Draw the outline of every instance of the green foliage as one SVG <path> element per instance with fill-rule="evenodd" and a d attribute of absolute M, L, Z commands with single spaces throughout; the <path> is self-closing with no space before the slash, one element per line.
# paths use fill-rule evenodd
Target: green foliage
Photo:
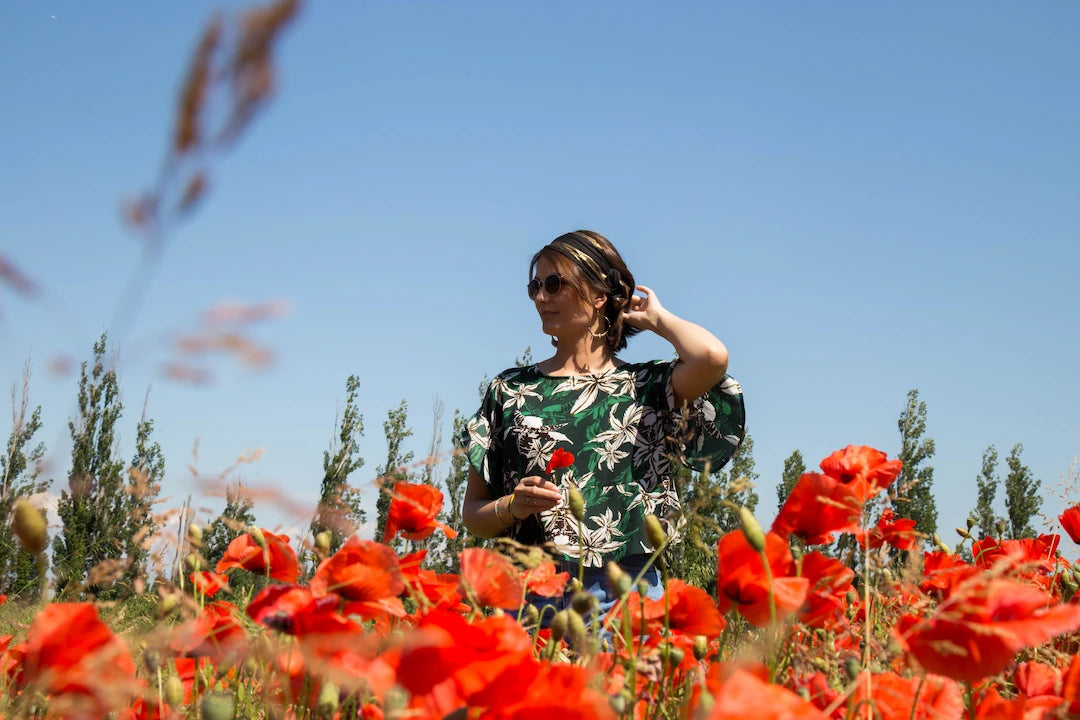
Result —
<path fill-rule="evenodd" d="M 729 469 L 710 473 L 695 473 L 680 465 L 676 470 L 674 481 L 680 491 L 684 522 L 681 532 L 682 541 L 671 546 L 665 558 L 671 575 L 713 593 L 716 588 L 716 545 L 724 534 L 740 527 L 739 514 L 726 503 L 744 507 L 753 512 L 759 502 L 753 483 L 758 478 L 753 457 L 753 441 L 748 432 L 731 460 Z"/>
<path fill-rule="evenodd" d="M 926 430 L 926 403 L 919 401 L 917 388 L 908 391 L 906 407 L 899 417 L 898 426 L 901 437 L 901 449 L 898 455 L 903 464 L 902 470 L 890 489 L 890 498 L 897 516 L 916 520 L 916 530 L 929 536 L 937 531 L 937 512 L 935 499 L 932 493 L 933 479 L 933 467 L 926 463 L 935 453 L 934 439 L 923 437 Z"/>
<path fill-rule="evenodd" d="M 201 549 L 201 556 L 206 562 L 205 569 L 214 570 L 224 554 L 229 544 L 237 537 L 256 525 L 252 499 L 240 482 L 225 487 L 226 503 L 224 509 L 204 530 Z M 229 581 L 231 592 L 237 596 L 249 595 L 266 584 L 265 578 L 242 570 L 230 571 Z"/>
<path fill-rule="evenodd" d="M 40 480 L 41 463 L 46 448 L 40 443 L 31 448 L 33 437 L 41 429 L 41 407 L 37 407 L 27 416 L 29 408 L 29 368 L 28 364 L 23 377 L 21 397 L 17 403 L 14 387 L 12 391 L 12 430 L 4 454 L 0 458 L 0 475 L 3 479 L 0 494 L 0 593 L 15 596 L 25 594 L 33 597 L 38 591 L 38 571 L 35 556 L 23 549 L 15 537 L 8 521 L 16 500 L 44 491 L 50 482 Z"/>
<path fill-rule="evenodd" d="M 313 537 L 325 531 L 331 535 L 330 552 L 336 552 L 347 537 L 355 533 L 358 527 L 366 521 L 366 514 L 362 508 L 360 492 L 348 484 L 348 476 L 363 466 L 364 460 L 359 455 L 358 438 L 364 434 L 363 418 L 358 409 L 359 378 L 352 374 L 346 381 L 346 404 L 338 425 L 336 439 L 329 451 L 325 451 L 323 460 L 324 476 L 321 487 L 319 505 L 311 525 L 311 533 Z"/>
<path fill-rule="evenodd" d="M 1016 539 L 1036 537 L 1036 533 L 1030 521 L 1037 515 L 1041 507 L 1042 499 L 1039 493 L 1041 481 L 1034 478 L 1029 468 L 1021 462 L 1022 444 L 1018 443 L 1013 446 L 1006 461 L 1009 471 L 1005 479 L 1005 500 L 1008 518 L 1009 537 Z"/>
<path fill-rule="evenodd" d="M 968 516 L 976 524 L 972 527 L 977 529 L 977 537 L 988 537 L 995 534 L 995 527 L 999 518 L 993 507 L 999 482 L 996 471 L 998 459 L 998 455 L 994 445 L 990 445 L 983 453 L 981 470 L 976 479 L 977 487 L 977 499 L 976 506 Z"/>
<path fill-rule="evenodd" d="M 147 567 L 150 545 L 158 530 L 157 521 L 153 513 L 153 507 L 157 502 L 165 469 L 165 462 L 159 443 L 150 441 L 155 423 L 147 417 L 147 402 L 144 401 L 143 412 L 137 427 L 135 452 L 129 470 L 129 477 L 125 501 L 125 519 L 126 523 L 121 536 L 126 544 L 125 551 L 130 564 L 125 575 L 125 582 L 130 583 L 138 577 L 147 578 L 152 568 Z"/>
<path fill-rule="evenodd" d="M 93 361 L 88 373 L 88 365 L 85 361 L 81 367 L 78 398 L 78 419 L 68 422 L 73 444 L 69 489 L 62 491 L 58 504 L 58 513 L 63 524 L 62 532 L 53 540 L 53 553 L 58 595 L 79 586 L 91 570 L 105 561 L 112 561 L 116 567 L 121 567 L 125 551 L 132 539 L 123 535 L 131 526 L 126 522 L 124 463 L 117 457 L 114 430 L 122 410 L 116 372 L 105 365 L 106 337 L 105 333 L 93 347 Z M 92 592 L 101 588 L 94 586 L 86 588 Z"/>
<path fill-rule="evenodd" d="M 785 502 L 798 480 L 806 471 L 805 463 L 800 451 L 796 449 L 784 462 L 782 474 L 781 483 L 776 487 L 778 502 L 777 507 L 778 511 L 782 508 Z"/>
<path fill-rule="evenodd" d="M 379 491 L 376 503 L 377 517 L 377 525 L 374 538 L 381 541 L 385 530 L 392 489 L 395 482 L 409 480 L 409 475 L 406 467 L 414 458 L 413 452 L 402 453 L 402 443 L 414 433 L 407 423 L 407 402 L 403 399 L 398 408 L 388 411 L 387 420 L 382 424 L 387 442 L 387 458 L 385 464 L 378 468 L 377 486 Z"/>
<path fill-rule="evenodd" d="M 459 571 L 459 554 L 466 546 L 468 535 L 463 527 L 462 508 L 469 471 L 468 458 L 461 452 L 452 455 L 447 474 L 443 481 L 445 492 L 442 521 L 460 533 L 456 538 L 444 538 L 434 563 L 437 572 L 454 573 Z M 458 437 L 465 431 L 467 419 L 460 411 L 455 410 L 452 425 L 453 436 Z"/>

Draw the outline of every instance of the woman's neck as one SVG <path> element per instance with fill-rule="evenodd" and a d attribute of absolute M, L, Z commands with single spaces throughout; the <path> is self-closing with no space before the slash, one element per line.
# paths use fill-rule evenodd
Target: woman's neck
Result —
<path fill-rule="evenodd" d="M 550 375 L 576 375 L 603 372 L 615 366 L 614 355 L 603 341 L 587 335 L 574 342 L 560 338 L 554 357 L 540 363 L 543 372 Z"/>

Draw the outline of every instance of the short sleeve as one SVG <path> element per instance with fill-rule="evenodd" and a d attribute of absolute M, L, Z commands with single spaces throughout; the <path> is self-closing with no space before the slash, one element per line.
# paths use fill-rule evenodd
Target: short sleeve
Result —
<path fill-rule="evenodd" d="M 464 427 L 455 439 L 455 443 L 465 454 L 471 467 L 479 474 L 494 496 L 503 494 L 502 484 L 503 472 L 500 402 L 498 398 L 497 381 L 492 381 L 477 412 L 467 420 Z"/>
<path fill-rule="evenodd" d="M 686 464 L 699 473 L 707 466 L 714 472 L 718 470 L 730 460 L 745 436 L 745 411 L 742 388 L 731 375 L 725 375 L 722 380 L 691 403 L 683 410 L 673 408 L 672 419 L 672 437 L 678 438 L 679 453 Z M 674 393 L 670 386 L 670 368 L 667 374 L 667 398 L 674 404 Z"/>

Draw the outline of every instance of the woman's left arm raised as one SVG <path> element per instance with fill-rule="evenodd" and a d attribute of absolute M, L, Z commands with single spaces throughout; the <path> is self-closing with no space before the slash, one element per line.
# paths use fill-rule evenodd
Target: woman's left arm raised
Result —
<path fill-rule="evenodd" d="M 719 382 L 726 372 L 728 364 L 728 351 L 724 344 L 710 332 L 698 325 L 680 318 L 664 308 L 653 291 L 647 287 L 639 285 L 635 288 L 645 296 L 632 295 L 628 308 L 624 311 L 624 320 L 632 326 L 655 332 L 673 345 L 681 360 L 673 370 L 671 379 L 677 405 L 692 402 Z"/>

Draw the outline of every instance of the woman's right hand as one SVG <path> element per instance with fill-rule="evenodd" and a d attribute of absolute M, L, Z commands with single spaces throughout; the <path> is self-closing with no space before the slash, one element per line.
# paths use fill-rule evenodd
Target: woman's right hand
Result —
<path fill-rule="evenodd" d="M 558 486 L 549 480 L 539 476 L 530 476 L 522 478 L 514 490 L 511 511 L 516 520 L 523 520 L 531 515 L 549 510 L 555 507 L 561 499 L 562 494 Z"/>

